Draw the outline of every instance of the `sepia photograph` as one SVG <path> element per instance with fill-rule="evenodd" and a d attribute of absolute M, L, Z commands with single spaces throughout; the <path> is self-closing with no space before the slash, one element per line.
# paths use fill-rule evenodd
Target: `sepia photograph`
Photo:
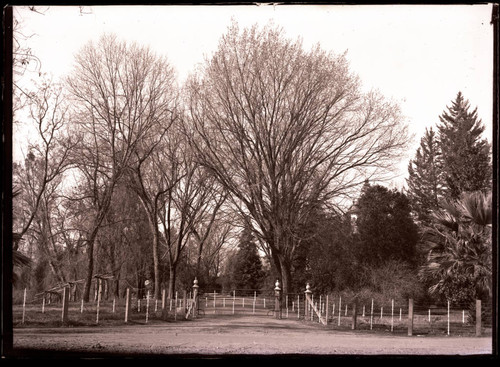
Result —
<path fill-rule="evenodd" d="M 310 4 L 249 2 L 233 4 L 100 5 L 21 5 L 4 7 L 2 250 L 2 359 L 12 360 L 37 358 L 104 359 L 375 357 L 452 357 L 488 359 L 497 356 L 497 246 L 496 136 L 498 132 L 497 56 L 498 4 Z"/>

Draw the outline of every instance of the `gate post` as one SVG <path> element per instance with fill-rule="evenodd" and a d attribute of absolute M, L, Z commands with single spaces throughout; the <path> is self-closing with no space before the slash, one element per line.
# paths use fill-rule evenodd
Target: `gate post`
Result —
<path fill-rule="evenodd" d="M 65 325 L 68 323 L 68 316 L 69 298 L 69 294 L 70 294 L 68 286 L 64 286 L 62 294 L 63 295 L 62 314 L 62 324 Z"/>
<path fill-rule="evenodd" d="M 482 315 L 481 304 L 481 300 L 476 300 L 476 323 L 475 332 L 476 336 L 481 336 L 481 321 Z"/>
<path fill-rule="evenodd" d="M 193 298 L 192 302 L 193 312 L 193 318 L 196 318 L 198 315 L 198 288 L 199 290 L 198 282 L 197 278 L 195 278 L 193 284 Z"/>
<path fill-rule="evenodd" d="M 408 336 L 412 336 L 413 332 L 413 299 L 409 299 L 408 314 Z"/>
<path fill-rule="evenodd" d="M 305 320 L 309 319 L 308 318 L 308 308 L 309 304 L 308 300 L 310 300 L 310 294 L 313 292 L 310 290 L 310 286 L 308 282 L 306 285 L 305 298 L 304 306 L 305 310 Z"/>
<path fill-rule="evenodd" d="M 279 286 L 279 280 L 277 280 L 275 284 L 275 289 L 274 287 L 275 295 L 275 318 L 277 319 L 281 319 L 281 290 Z"/>

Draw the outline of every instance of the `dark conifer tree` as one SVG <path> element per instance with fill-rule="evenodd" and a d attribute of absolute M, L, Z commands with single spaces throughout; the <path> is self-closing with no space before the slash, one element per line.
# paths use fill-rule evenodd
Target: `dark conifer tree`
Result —
<path fill-rule="evenodd" d="M 246 227 L 241 234 L 237 252 L 232 262 L 231 276 L 233 285 L 237 290 L 247 290 L 249 293 L 254 294 L 252 290 L 259 289 L 264 277 L 264 273 L 261 260 L 257 248 L 250 230 Z"/>
<path fill-rule="evenodd" d="M 444 178 L 446 185 L 446 195 L 448 199 L 457 200 L 463 192 L 482 191 L 487 191 L 491 189 L 492 172 L 490 158 L 490 146 L 486 139 L 480 138 L 485 129 L 477 114 L 477 108 L 471 111 L 469 101 L 464 98 L 460 91 L 455 100 L 440 117 L 439 131 L 439 142 L 442 154 Z"/>
<path fill-rule="evenodd" d="M 418 238 L 418 230 L 410 214 L 411 210 L 409 201 L 406 195 L 395 190 L 391 190 L 379 185 L 370 185 L 366 183 L 363 187 L 361 195 L 356 205 L 356 227 L 359 240 L 357 257 L 366 264 L 380 266 L 390 260 L 404 261 L 410 264 L 415 264 L 417 260 L 416 251 L 416 246 Z"/>
<path fill-rule="evenodd" d="M 436 134 L 432 128 L 426 129 L 425 134 L 422 138 L 414 159 L 410 161 L 408 168 L 409 176 L 407 180 L 408 188 L 408 196 L 411 202 L 413 211 L 417 216 L 418 220 L 424 223 L 428 223 L 431 212 L 439 208 L 439 202 L 442 198 L 444 193 L 444 179 L 441 153 Z"/>

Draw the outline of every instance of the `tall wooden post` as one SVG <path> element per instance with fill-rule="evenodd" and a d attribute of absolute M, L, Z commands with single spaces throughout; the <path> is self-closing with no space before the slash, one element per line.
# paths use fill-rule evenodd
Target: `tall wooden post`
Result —
<path fill-rule="evenodd" d="M 310 289 L 310 287 L 309 283 L 306 284 L 305 299 L 304 305 L 305 313 L 305 320 L 309 319 L 308 318 L 308 308 L 309 304 L 308 301 L 310 300 L 310 296 L 312 292 Z"/>
<path fill-rule="evenodd" d="M 69 287 L 64 287 L 63 290 L 63 296 L 62 315 L 62 324 L 65 325 L 67 324 L 68 320 L 68 312 L 69 296 L 70 292 L 69 291 Z"/>
<path fill-rule="evenodd" d="M 374 301 L 372 297 L 371 303 L 371 307 L 370 322 L 370 330 L 372 330 L 373 326 L 373 317 L 374 305 Z"/>
<path fill-rule="evenodd" d="M 357 302 L 355 299 L 353 307 L 352 322 L 352 330 L 355 330 L 357 325 Z"/>
<path fill-rule="evenodd" d="M 148 323 L 149 315 L 149 304 L 150 292 L 151 291 L 147 290 L 146 301 L 146 316 L 145 323 Z"/>
<path fill-rule="evenodd" d="M 326 295 L 326 299 L 325 316 L 325 325 L 328 325 L 329 310 L 328 305 L 329 305 L 328 302 L 328 295 Z"/>
<path fill-rule="evenodd" d="M 281 319 L 281 290 L 279 286 L 280 285 L 278 279 L 275 284 L 275 289 L 274 287 L 275 295 L 275 318 L 277 319 Z"/>
<path fill-rule="evenodd" d="M 24 324 L 25 320 L 25 314 L 26 302 L 26 298 L 27 290 L 25 287 L 24 291 L 23 300 L 23 309 L 22 320 L 22 324 Z"/>
<path fill-rule="evenodd" d="M 197 278 L 195 278 L 193 283 L 193 306 L 192 304 L 193 309 L 192 314 L 193 314 L 193 318 L 196 318 L 198 315 L 199 310 L 198 303 L 198 288 L 199 290 L 198 282 Z"/>
<path fill-rule="evenodd" d="M 165 308 L 166 292 L 166 291 L 164 288 L 162 291 L 162 310 L 166 309 Z"/>
<path fill-rule="evenodd" d="M 96 316 L 96 324 L 100 323 L 99 322 L 99 319 L 100 303 L 102 295 L 102 280 L 101 278 L 97 278 L 98 286 L 98 295 L 97 299 Z"/>
<path fill-rule="evenodd" d="M 129 322 L 128 321 L 128 317 L 130 308 L 130 303 L 131 299 L 130 290 L 129 288 L 126 289 L 125 306 L 125 323 Z"/>
<path fill-rule="evenodd" d="M 394 322 L 394 299 L 392 299 L 391 306 L 391 332 L 393 332 Z"/>
<path fill-rule="evenodd" d="M 413 299 L 409 299 L 408 316 L 408 336 L 412 336 L 413 332 Z"/>
<path fill-rule="evenodd" d="M 481 304 L 481 300 L 476 300 L 476 336 L 481 336 L 481 320 L 482 316 Z"/>

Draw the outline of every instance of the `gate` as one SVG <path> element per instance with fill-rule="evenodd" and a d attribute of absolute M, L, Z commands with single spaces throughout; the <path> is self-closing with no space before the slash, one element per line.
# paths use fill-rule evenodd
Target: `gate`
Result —
<path fill-rule="evenodd" d="M 304 319 L 310 317 L 306 312 L 311 308 L 306 306 L 308 301 L 307 294 L 292 293 L 282 294 L 278 280 L 274 289 L 263 290 L 247 289 L 237 289 L 230 291 L 216 291 L 200 290 L 195 279 L 193 289 L 193 297 L 187 309 L 186 318 L 211 317 L 224 315 L 268 317 L 272 317 L 282 319 Z"/>

